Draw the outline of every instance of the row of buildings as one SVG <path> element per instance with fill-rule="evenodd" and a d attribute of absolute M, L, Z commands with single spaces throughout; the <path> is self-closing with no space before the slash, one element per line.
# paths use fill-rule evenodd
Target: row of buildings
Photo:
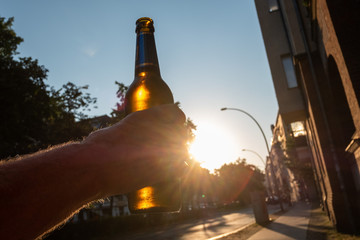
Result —
<path fill-rule="evenodd" d="M 256 8 L 279 107 L 278 117 L 273 127 L 273 141 L 270 156 L 276 170 L 273 174 L 282 193 L 287 193 L 288 188 L 298 187 L 297 191 L 288 193 L 293 198 L 319 198 L 324 209 L 338 231 L 354 233 L 360 230 L 360 118 L 360 46 L 359 42 L 360 30 L 360 0 L 255 0 Z M 288 167 L 281 170 L 281 166 Z"/>

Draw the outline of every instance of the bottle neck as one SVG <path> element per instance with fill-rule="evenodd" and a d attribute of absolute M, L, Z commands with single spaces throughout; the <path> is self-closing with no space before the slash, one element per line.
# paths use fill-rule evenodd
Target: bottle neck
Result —
<path fill-rule="evenodd" d="M 147 31 L 141 31 L 141 30 L 137 32 L 136 54 L 135 69 L 135 76 L 136 76 L 143 72 L 151 72 L 159 75 L 160 77 L 160 72 L 157 55 L 155 41 L 153 32 Z"/>

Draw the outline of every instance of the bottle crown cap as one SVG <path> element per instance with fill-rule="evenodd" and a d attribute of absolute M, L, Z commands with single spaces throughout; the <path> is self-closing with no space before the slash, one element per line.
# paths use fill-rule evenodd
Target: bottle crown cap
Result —
<path fill-rule="evenodd" d="M 153 24 L 153 20 L 151 18 L 147 17 L 141 17 L 143 18 L 139 18 L 136 22 L 136 28 L 135 32 L 138 33 L 141 29 L 141 31 L 154 32 L 155 30 Z"/>

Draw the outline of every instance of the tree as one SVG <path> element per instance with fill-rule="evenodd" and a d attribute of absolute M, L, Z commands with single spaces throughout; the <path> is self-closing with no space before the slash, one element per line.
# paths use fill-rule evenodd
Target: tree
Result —
<path fill-rule="evenodd" d="M 0 56 L 1 60 L 12 60 L 14 55 L 18 54 L 17 53 L 16 51 L 18 46 L 23 40 L 21 37 L 17 36 L 15 32 L 11 29 L 14 19 L 13 17 L 8 19 L 9 20 L 5 20 L 5 18 L 0 17 L 0 32 L 1 30 L 0 39 L 1 44 L 0 49 Z"/>
<path fill-rule="evenodd" d="M 24 40 L 17 35 L 12 28 L 14 18 L 0 18 L 0 108 L 1 112 L 0 121 L 0 158 L 33 152 L 41 148 L 45 148 L 49 145 L 61 143 L 66 141 L 78 139 L 87 134 L 91 129 L 90 124 L 85 125 L 76 121 L 87 116 L 82 113 L 83 108 L 88 109 L 90 105 L 95 103 L 96 99 L 91 97 L 86 93 L 82 93 L 88 86 L 78 87 L 71 83 L 65 84 L 61 90 L 50 89 L 45 83 L 48 70 L 30 57 L 20 57 L 16 58 L 18 45 Z"/>
<path fill-rule="evenodd" d="M 189 159 L 188 164 L 189 162 L 189 170 L 184 177 L 182 181 L 183 202 L 186 204 L 191 204 L 194 208 L 198 208 L 200 203 L 206 204 L 210 204 L 216 201 L 217 197 L 215 192 L 215 188 L 217 179 L 217 176 L 210 174 L 209 170 L 201 167 L 199 162 L 198 162 L 193 159 Z"/>
<path fill-rule="evenodd" d="M 125 96 L 128 89 L 128 85 L 127 87 L 125 84 L 115 81 L 115 83 L 118 87 L 118 89 L 116 93 L 117 98 L 119 98 L 119 102 L 116 103 L 115 108 L 116 109 L 112 109 L 111 115 L 113 124 L 119 121 L 125 117 Z"/>
<path fill-rule="evenodd" d="M 299 141 L 306 142 L 306 136 L 301 136 L 295 137 L 289 134 L 287 135 L 286 136 L 286 140 L 285 144 L 278 143 L 274 146 L 277 147 L 283 151 L 283 155 L 281 159 L 282 159 L 286 167 L 290 169 L 295 175 L 298 179 L 313 179 L 314 176 L 312 166 L 310 161 L 299 161 L 299 158 L 297 157 L 296 148 L 296 141 Z M 300 144 L 303 145 L 305 144 Z"/>
<path fill-rule="evenodd" d="M 89 85 L 81 86 L 77 86 L 73 83 L 69 82 L 61 86 L 63 87 L 58 90 L 53 89 L 55 88 L 51 88 L 51 97 L 56 100 L 58 106 L 65 112 L 70 114 L 74 116 L 76 120 L 82 120 L 88 117 L 83 111 L 89 111 L 91 110 L 90 106 L 98 101 L 96 98 L 91 97 L 89 93 L 83 93 L 83 90 L 87 90 L 89 87 Z M 94 108 L 98 108 L 95 105 Z"/>
<path fill-rule="evenodd" d="M 238 201 L 241 204 L 245 205 L 250 203 L 250 192 L 254 191 L 263 190 L 265 189 L 263 184 L 264 180 L 264 176 L 259 169 L 252 165 L 246 163 L 246 159 L 242 159 L 238 158 L 234 163 L 224 164 L 220 169 L 216 169 L 215 172 L 219 177 L 219 181 L 218 194 L 222 197 L 222 201 L 230 203 Z"/>

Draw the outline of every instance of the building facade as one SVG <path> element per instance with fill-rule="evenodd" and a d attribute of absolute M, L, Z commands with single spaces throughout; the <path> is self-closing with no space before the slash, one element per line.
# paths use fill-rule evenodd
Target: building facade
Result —
<path fill-rule="evenodd" d="M 285 201 L 290 201 L 295 202 L 300 200 L 305 201 L 312 201 L 317 199 L 317 193 L 313 176 L 311 152 L 306 140 L 306 133 L 303 121 L 294 122 L 289 125 L 285 124 L 280 114 L 278 114 L 275 125 L 272 125 L 272 131 L 273 135 L 272 144 L 270 152 L 271 162 L 269 160 L 266 168 L 267 174 L 274 175 L 270 178 L 272 182 L 276 181 L 278 193 L 276 193 L 276 187 L 274 183 L 272 183 L 272 187 L 274 194 L 278 194 Z"/>
<path fill-rule="evenodd" d="M 360 110 L 359 106 L 360 96 L 360 45 L 358 40 L 360 31 L 360 0 L 255 0 L 257 11 L 279 107 L 279 113 L 285 126 L 291 129 L 298 122 L 302 122 L 305 128 L 305 134 L 302 140 L 306 142 L 309 152 L 304 148 L 298 148 L 296 154 L 310 159 L 320 199 L 329 217 L 338 230 L 344 232 L 358 232 L 360 228 L 360 179 L 359 175 L 360 159 Z"/>

